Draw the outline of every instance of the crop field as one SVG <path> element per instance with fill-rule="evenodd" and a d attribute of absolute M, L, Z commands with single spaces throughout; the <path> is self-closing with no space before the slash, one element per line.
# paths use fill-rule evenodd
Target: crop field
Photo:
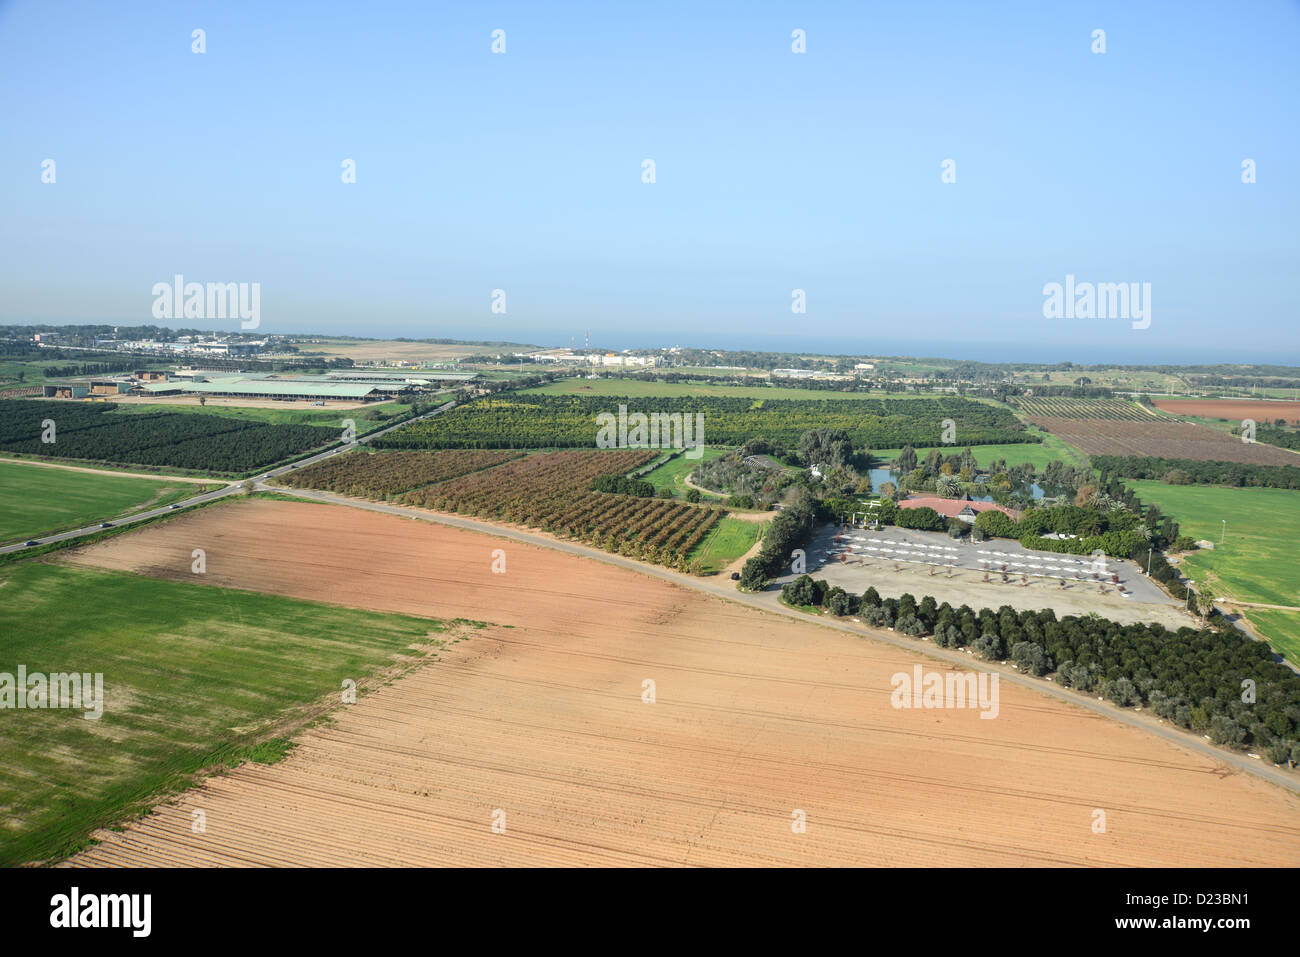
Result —
<path fill-rule="evenodd" d="M 1246 607 L 1237 607 L 1232 610 L 1244 613 L 1246 620 L 1258 634 L 1268 640 L 1273 648 L 1294 664 L 1300 665 L 1300 611 Z"/>
<path fill-rule="evenodd" d="M 0 831 L 0 867 L 61 855 L 159 791 L 188 784 L 192 773 L 227 759 L 281 731 L 297 712 L 323 699 L 336 702 L 344 677 L 358 681 L 435 640 L 443 623 L 399 614 L 366 612 L 265 594 L 148 577 L 123 571 L 27 562 L 0 571 L 0 634 L 5 635 L 2 671 L 13 674 L 20 663 L 31 673 L 102 673 L 103 716 L 87 721 L 83 709 L 0 710 L 0 799 L 5 825 Z M 194 582 L 186 558 L 175 567 Z"/>
<path fill-rule="evenodd" d="M 491 467 L 519 457 L 522 453 L 505 450 L 444 450 L 435 452 L 375 452 L 353 451 L 317 462 L 280 477 L 278 481 L 291 487 L 320 489 L 346 495 L 370 498 L 387 498 L 425 485 L 440 482 Z"/>
<path fill-rule="evenodd" d="M 891 676 L 915 667 L 950 670 L 922 653 L 755 609 L 632 571 L 539 547 L 507 542 L 508 572 L 493 575 L 487 557 L 501 538 L 334 506 L 251 500 L 204 511 L 79 551 L 77 562 L 147 572 L 187 565 L 194 541 L 209 543 L 208 583 L 446 621 L 491 616 L 491 626 L 294 737 L 297 746 L 274 765 L 246 765 L 204 783 L 76 856 L 71 864 L 97 866 L 526 865 L 789 866 L 1292 866 L 1300 856 L 1300 797 L 1174 743 L 1004 679 L 996 719 L 983 721 L 975 709 L 914 710 L 891 707 Z M 1095 808 L 1107 809 L 1106 834 L 1092 832 Z M 207 812 L 206 832 L 192 831 L 192 809 Z M 793 810 L 806 812 L 806 832 L 791 829 Z M 655 682 L 653 704 L 644 699 L 647 677 Z M 368 626 L 328 633 L 367 636 Z"/>
<path fill-rule="evenodd" d="M 1163 411 L 1177 415 L 1228 420 L 1237 424 L 1246 419 L 1251 419 L 1260 424 L 1282 419 L 1291 424 L 1300 424 L 1300 402 L 1240 400 L 1188 399 L 1156 399 L 1153 404 Z"/>
<path fill-rule="evenodd" d="M 500 398 L 480 399 L 438 417 L 410 424 L 376 440 L 377 448 L 593 448 L 597 446 L 599 414 L 617 415 L 620 405 L 625 405 L 629 413 L 672 415 L 703 415 L 703 445 L 739 446 L 758 435 L 794 448 L 805 431 L 819 428 L 846 429 L 856 447 L 892 447 L 933 443 L 941 434 L 945 418 L 955 422 L 957 445 L 1005 444 L 1036 441 L 1011 411 L 994 405 L 955 398 L 897 399 L 837 399 L 659 398 L 564 396 L 518 394 Z"/>
<path fill-rule="evenodd" d="M 1245 443 L 1230 434 L 1209 427 L 1171 420 L 1151 418 L 1147 421 L 1066 419 L 1035 417 L 1032 422 L 1089 455 L 1148 456 L 1206 461 L 1223 461 L 1262 465 L 1295 465 L 1295 453 L 1259 443 Z"/>
<path fill-rule="evenodd" d="M 1227 488 L 1211 486 L 1174 486 L 1154 481 L 1125 481 L 1145 503 L 1158 505 L 1163 512 L 1177 519 L 1183 534 L 1217 543 L 1213 550 L 1200 550 L 1184 556 L 1180 568 L 1198 584 L 1209 580 L 1220 597 L 1300 608 L 1300 562 L 1296 561 L 1296 542 L 1300 540 L 1300 491 L 1264 488 Z M 1300 647 L 1300 635 L 1267 634 L 1269 638 L 1295 649 Z"/>
<path fill-rule="evenodd" d="M 116 517 L 149 506 L 160 506 L 198 493 L 202 487 L 140 478 L 98 475 L 61 469 L 43 468 L 21 463 L 0 461 L 0 543 L 23 539 Z"/>
<path fill-rule="evenodd" d="M 436 485 L 425 486 L 403 495 L 399 501 L 413 506 L 477 516 L 540 529 L 638 559 L 688 570 L 690 555 L 725 513 L 720 509 L 689 505 L 669 500 L 590 491 L 591 482 L 600 475 L 621 475 L 656 458 L 654 450 L 629 450 L 558 452 L 537 454 Z"/>
<path fill-rule="evenodd" d="M 123 413 L 110 403 L 87 403 L 15 399 L 0 401 L 0 449 L 7 452 L 112 463 L 231 473 L 243 473 L 339 440 L 340 429 L 305 425 L 278 425 L 244 422 L 227 417 L 172 412 L 139 414 Z M 53 442 L 43 441 L 47 421 L 54 424 Z"/>
<path fill-rule="evenodd" d="M 1157 414 L 1146 411 L 1134 403 L 1115 399 L 1045 398 L 1030 398 L 1016 397 L 1011 401 L 1026 415 L 1035 418 L 1118 421 L 1147 422 L 1163 418 Z"/>
<path fill-rule="evenodd" d="M 1177 517 L 1182 533 L 1216 542 L 1216 549 L 1196 551 L 1184 557 L 1182 565 L 1184 573 L 1200 584 L 1209 579 L 1219 595 L 1244 601 L 1300 607 L 1300 564 L 1294 561 L 1295 542 L 1300 539 L 1300 492 L 1282 489 L 1173 486 L 1151 481 L 1128 481 L 1143 501 L 1156 504 L 1166 513 Z M 1300 648 L 1300 633 L 1268 635 L 1280 642 Z"/>

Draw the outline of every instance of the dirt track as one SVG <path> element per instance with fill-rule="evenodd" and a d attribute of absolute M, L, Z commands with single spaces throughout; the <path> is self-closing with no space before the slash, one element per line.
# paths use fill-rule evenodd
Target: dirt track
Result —
<path fill-rule="evenodd" d="M 387 610 L 492 620 L 500 625 L 448 650 L 443 659 L 337 713 L 337 724 L 305 732 L 299 748 L 281 765 L 244 767 L 201 788 L 77 857 L 75 864 L 969 864 L 1294 865 L 1300 861 L 1300 798 L 1184 749 L 1004 681 L 998 718 L 982 721 L 974 710 L 896 710 L 889 705 L 890 677 L 919 663 L 939 671 L 946 667 L 906 651 L 743 607 L 645 576 L 554 551 L 426 523 L 322 505 L 253 500 L 210 510 L 83 549 L 70 559 L 187 579 L 192 548 L 208 550 L 206 581 Z M 494 548 L 506 549 L 507 573 L 490 573 Z M 194 808 L 207 811 L 207 833 L 190 832 Z M 1093 809 L 1106 811 L 1106 834 L 1092 834 Z M 807 812 L 807 833 L 791 832 L 794 810 Z M 656 703 L 642 703 L 642 681 L 656 681 Z M 491 832 L 495 809 L 505 811 L 506 833 Z"/>

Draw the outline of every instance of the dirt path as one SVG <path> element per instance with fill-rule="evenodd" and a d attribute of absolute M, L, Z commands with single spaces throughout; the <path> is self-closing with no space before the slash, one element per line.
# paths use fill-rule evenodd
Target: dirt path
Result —
<path fill-rule="evenodd" d="M 1241 772 L 1229 761 L 1050 697 L 1052 685 L 1020 686 L 1007 671 L 993 720 L 971 709 L 908 709 L 891 706 L 893 676 L 921 668 L 949 671 L 938 650 L 915 642 L 852 640 L 816 622 L 758 610 L 674 582 L 673 573 L 566 554 L 559 548 L 379 511 L 252 499 L 79 549 L 69 561 L 188 579 L 191 548 L 207 548 L 207 582 L 388 611 L 497 621 L 433 662 L 339 711 L 278 765 L 248 765 L 212 780 L 121 832 L 99 832 L 100 842 L 69 862 L 83 866 L 226 865 L 850 865 L 1293 866 L 1300 857 L 1300 797 Z M 206 811 L 206 833 L 192 833 L 194 809 Z M 505 550 L 506 573 L 491 571 L 496 549 Z M 1092 832 L 1097 810 L 1105 813 L 1106 833 Z"/>
<path fill-rule="evenodd" d="M 1292 606 L 1240 601 L 1231 598 L 1215 597 L 1216 603 L 1256 608 L 1270 609 L 1292 611 L 1300 611 L 1300 606 Z"/>

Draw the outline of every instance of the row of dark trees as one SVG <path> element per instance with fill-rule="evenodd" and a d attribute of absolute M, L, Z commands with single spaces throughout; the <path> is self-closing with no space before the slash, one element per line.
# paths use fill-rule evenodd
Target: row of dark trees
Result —
<path fill-rule="evenodd" d="M 593 481 L 591 487 L 593 491 L 612 493 L 642 497 L 652 497 L 655 493 L 654 485 L 650 482 L 615 474 L 597 476 Z"/>
<path fill-rule="evenodd" d="M 859 597 L 804 574 L 783 587 L 782 599 L 790 605 L 820 607 L 837 616 L 858 615 L 867 624 L 919 638 L 930 635 L 939 647 L 968 648 L 986 661 L 1012 661 L 1022 673 L 1051 678 L 1057 685 L 1101 696 L 1121 707 L 1148 707 L 1159 716 L 1194 733 L 1207 735 L 1219 746 L 1257 749 L 1276 764 L 1300 764 L 1300 676 L 1276 660 L 1269 646 L 1242 635 L 1217 613 L 1210 617 L 1208 628 L 1170 630 L 1158 624 L 1122 624 L 1095 616 L 1057 618 L 1052 610 L 1018 611 L 1008 606 L 977 611 L 965 605 L 955 608 L 928 595 L 918 600 L 909 594 L 883 600 L 873 587 Z"/>
<path fill-rule="evenodd" d="M 1292 489 L 1300 489 L 1300 467 L 1287 465 L 1282 466 L 1172 458 L 1124 456 L 1091 456 L 1091 464 L 1104 475 L 1133 479 L 1149 479 L 1175 484 L 1200 484 L 1239 487 L 1262 487 Z"/>
<path fill-rule="evenodd" d="M 810 491 L 802 490 L 792 504 L 787 506 L 767 525 L 759 553 L 748 560 L 741 571 L 740 587 L 750 590 L 760 590 L 771 577 L 776 576 L 794 550 L 806 544 L 812 537 L 819 520 L 819 504 Z"/>

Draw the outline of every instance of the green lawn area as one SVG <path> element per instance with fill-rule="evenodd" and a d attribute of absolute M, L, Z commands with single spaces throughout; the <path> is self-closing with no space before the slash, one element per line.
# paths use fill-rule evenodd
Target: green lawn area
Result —
<path fill-rule="evenodd" d="M 1246 608 L 1242 610 L 1257 632 L 1267 638 L 1274 649 L 1293 663 L 1300 663 L 1300 612 L 1269 609 Z"/>
<path fill-rule="evenodd" d="M 6 543 L 103 520 L 110 520 L 147 505 L 158 506 L 198 494 L 207 487 L 199 484 L 103 475 L 0 461 L 0 542 Z"/>
<path fill-rule="evenodd" d="M 1154 481 L 1129 481 L 1130 485 L 1144 503 L 1154 503 L 1179 522 L 1182 534 L 1215 542 L 1215 550 L 1201 550 L 1184 557 L 1185 575 L 1202 582 L 1208 572 L 1223 595 L 1249 601 L 1300 607 L 1300 562 L 1295 561 L 1296 543 L 1300 538 L 1300 490 L 1198 486 L 1173 486 Z M 1225 519 L 1227 524 L 1223 545 L 1219 543 Z"/>
<path fill-rule="evenodd" d="M 0 360 L 0 388 L 11 388 L 40 385 L 47 381 L 42 370 L 52 366 L 66 365 L 71 363 L 57 361 L 28 361 L 16 359 Z"/>
<path fill-rule="evenodd" d="M 1051 461 L 1061 459 L 1072 465 L 1087 465 L 1087 457 L 1081 452 L 1055 436 L 1037 429 L 1030 429 L 1031 433 L 1043 438 L 1043 444 L 1011 444 L 972 446 L 972 451 L 979 465 L 984 468 L 997 459 L 1004 458 L 1009 467 L 1026 462 L 1041 470 Z M 874 450 L 870 451 L 876 459 L 892 460 L 900 453 L 901 449 Z M 961 453 L 962 445 L 938 447 L 943 454 Z M 929 450 L 929 447 L 916 449 L 918 459 L 924 459 Z"/>
<path fill-rule="evenodd" d="M 691 472 L 703 462 L 720 457 L 726 453 L 729 449 L 705 447 L 700 458 L 687 458 L 684 453 L 666 462 L 640 477 L 643 481 L 649 481 L 657 492 L 663 488 L 669 488 L 679 497 L 684 495 L 688 490 L 684 480 Z"/>
<path fill-rule="evenodd" d="M 103 673 L 104 714 L 97 720 L 86 720 L 82 710 L 0 710 L 0 867 L 63 856 L 81 844 L 92 830 L 137 813 L 164 794 L 186 787 L 196 771 L 242 757 L 245 750 L 295 733 L 309 717 L 306 705 L 339 700 L 343 678 L 362 679 L 415 647 L 427 652 L 447 626 L 434 620 L 351 609 L 250 592 L 150 578 L 136 574 L 27 562 L 0 570 L 0 635 L 5 636 L 0 671 L 15 675 L 20 664 L 32 673 Z"/>
<path fill-rule="evenodd" d="M 705 538 L 691 555 L 691 560 L 700 560 L 703 574 L 716 573 L 729 565 L 749 550 L 757 539 L 758 533 L 763 526 L 759 523 L 728 517 L 724 517 Z"/>
<path fill-rule="evenodd" d="M 1185 574 L 1199 584 L 1209 579 L 1217 593 L 1225 597 L 1269 604 L 1300 606 L 1300 562 L 1295 561 L 1296 543 L 1300 538 L 1300 490 L 1198 486 L 1173 486 L 1154 481 L 1132 481 L 1128 483 L 1145 503 L 1154 503 L 1179 522 L 1181 533 L 1217 543 L 1215 549 L 1197 551 L 1184 556 L 1181 566 Z M 1246 609 L 1247 614 L 1280 650 L 1289 645 L 1293 652 L 1300 649 L 1300 614 Z M 1224 519 L 1227 525 L 1223 544 L 1219 544 Z"/>

